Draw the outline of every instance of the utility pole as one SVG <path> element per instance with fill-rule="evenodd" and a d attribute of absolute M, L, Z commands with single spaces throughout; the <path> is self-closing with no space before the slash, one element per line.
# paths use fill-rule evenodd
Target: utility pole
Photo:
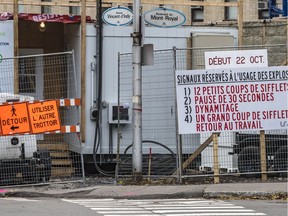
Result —
<path fill-rule="evenodd" d="M 141 8 L 141 0 L 134 0 L 133 7 L 133 31 L 132 35 L 133 39 L 132 52 L 133 79 L 133 96 L 132 100 L 133 106 L 132 116 L 133 132 L 132 159 L 132 163 L 133 175 L 134 182 L 138 182 L 142 181 L 142 80 L 141 45 L 141 12 L 140 14 Z"/>

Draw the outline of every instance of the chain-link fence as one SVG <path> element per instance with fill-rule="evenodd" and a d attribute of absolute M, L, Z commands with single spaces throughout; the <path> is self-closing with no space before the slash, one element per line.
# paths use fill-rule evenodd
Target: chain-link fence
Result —
<path fill-rule="evenodd" d="M 271 175 L 278 173 L 281 175 L 286 175 L 288 166 L 288 154 L 287 147 L 288 143 L 287 134 L 287 129 L 280 130 L 271 130 L 265 131 L 265 144 L 261 145 L 260 131 L 248 131 L 222 132 L 218 134 L 216 140 L 212 133 L 201 133 L 199 136 L 200 139 L 196 145 L 198 149 L 194 153 L 195 147 L 190 145 L 196 141 L 190 139 L 186 139 L 186 135 L 182 135 L 182 140 L 185 139 L 185 142 L 182 141 L 182 149 L 189 149 L 190 154 L 187 155 L 188 159 L 182 157 L 181 161 L 185 165 L 182 170 L 182 178 L 202 176 L 215 176 L 215 169 L 217 169 L 217 175 L 226 175 L 238 177 L 240 176 L 260 176 L 261 173 L 266 174 L 271 173 Z M 176 70 L 197 70 L 205 68 L 205 52 L 248 50 L 267 49 L 268 61 L 268 66 L 279 66 L 287 64 L 287 45 L 270 45 L 265 46 L 255 46 L 235 47 L 213 48 L 176 49 Z M 200 166 L 195 167 L 192 163 L 197 154 Z M 285 109 L 287 113 L 288 103 Z M 282 117 L 287 120 L 287 116 Z M 260 156 L 264 153 L 265 157 Z"/>
<path fill-rule="evenodd" d="M 198 48 L 154 51 L 154 65 L 148 66 L 143 66 L 142 73 L 143 141 L 143 175 L 150 176 L 178 177 L 179 180 L 186 179 L 191 177 L 231 175 L 238 177 L 243 174 L 255 175 L 264 174 L 287 173 L 287 130 L 274 130 L 265 132 L 265 151 L 260 147 L 262 142 L 260 136 L 260 131 L 209 133 L 179 135 L 177 131 L 177 117 L 175 75 L 175 70 L 197 70 L 205 68 L 205 52 L 212 51 L 222 51 L 245 50 L 267 49 L 269 66 L 278 66 L 287 64 L 287 45 L 282 45 L 212 48 Z M 118 153 L 120 158 L 119 171 L 119 176 L 128 175 L 132 175 L 132 153 L 131 149 L 133 137 L 133 128 L 131 124 L 119 124 L 119 132 Z M 119 93 L 118 97 L 120 105 L 127 104 L 132 105 L 132 91 L 133 87 L 132 54 L 119 54 Z M 215 174 L 215 166 L 218 170 Z M 261 156 L 265 152 L 265 157 Z"/>
<path fill-rule="evenodd" d="M 142 122 L 143 150 L 143 174 L 152 176 L 171 175 L 176 168 L 176 151 L 177 147 L 176 142 L 177 138 L 175 120 L 175 95 L 174 80 L 172 79 L 174 72 L 173 50 L 164 50 L 154 53 L 155 63 L 153 66 L 144 66 L 142 70 L 143 77 L 142 84 L 142 90 L 143 94 L 142 101 L 143 112 L 142 116 L 143 120 Z M 131 54 L 121 54 L 119 57 L 119 83 L 119 99 L 121 105 L 127 103 L 132 105 L 132 58 Z M 119 175 L 131 175 L 132 167 L 132 151 L 133 129 L 132 124 L 121 125 L 120 131 L 122 135 L 122 138 L 120 142 L 120 156 Z"/>
<path fill-rule="evenodd" d="M 34 55 L 3 59 L 0 63 L 0 84 L 1 88 L 0 99 L 1 120 L 0 155 L 0 185 L 7 185 L 39 183 L 50 181 L 69 181 L 73 180 L 82 181 L 84 176 L 81 162 L 82 158 L 81 154 L 71 151 L 73 145 L 81 149 L 80 125 L 80 98 L 78 98 L 73 52 Z"/>

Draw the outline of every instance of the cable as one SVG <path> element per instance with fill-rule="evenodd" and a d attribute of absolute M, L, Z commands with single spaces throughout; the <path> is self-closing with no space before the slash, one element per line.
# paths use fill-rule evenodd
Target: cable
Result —
<path fill-rule="evenodd" d="M 145 140 L 141 142 L 144 143 L 150 143 L 158 145 L 166 149 L 170 154 L 153 154 L 152 157 L 152 162 L 151 167 L 156 168 L 152 170 L 151 171 L 151 175 L 163 174 L 167 175 L 168 174 L 172 174 L 176 169 L 176 157 L 173 151 L 169 148 L 163 144 L 156 141 L 149 140 Z M 128 174 L 126 173 L 131 173 L 132 169 L 132 156 L 128 155 L 127 156 L 127 151 L 131 148 L 133 144 L 127 146 L 122 157 L 121 161 L 119 165 L 119 173 Z M 149 165 L 148 167 L 149 161 L 149 155 L 143 155 L 142 170 L 142 172 L 147 174 L 148 173 Z"/>
<path fill-rule="evenodd" d="M 114 173 L 114 171 L 110 171 L 112 172 L 102 170 L 98 165 L 96 156 L 97 154 L 98 149 L 100 145 L 100 134 L 101 136 L 100 130 L 99 121 L 96 121 L 95 134 L 94 138 L 93 153 L 93 160 L 95 167 L 99 173 L 106 176 L 110 176 L 112 177 Z"/>
<path fill-rule="evenodd" d="M 96 120 L 95 130 L 93 148 L 93 159 L 94 165 L 97 171 L 101 174 L 107 176 L 112 176 L 113 172 L 105 171 L 101 169 L 98 165 L 96 156 L 100 145 L 101 139 L 101 130 L 100 126 L 101 120 L 102 107 L 101 109 L 102 93 L 102 60 L 103 46 L 102 42 L 103 32 L 102 18 L 102 0 L 98 0 L 100 1 L 97 1 L 97 15 L 98 25 L 97 34 L 98 38 L 97 43 L 98 47 L 97 48 L 99 52 L 98 55 L 98 73 L 99 71 L 98 78 L 98 85 L 97 106 L 97 111 L 98 109 Z"/>

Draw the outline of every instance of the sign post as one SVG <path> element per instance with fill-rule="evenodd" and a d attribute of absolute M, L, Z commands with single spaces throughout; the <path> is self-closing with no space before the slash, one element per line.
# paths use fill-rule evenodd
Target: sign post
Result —
<path fill-rule="evenodd" d="M 132 168 L 133 178 L 135 182 L 140 182 L 142 179 L 142 119 L 142 73 L 141 50 L 141 40 L 142 36 L 141 31 L 141 16 L 140 12 L 141 8 L 141 0 L 134 0 L 133 9 L 133 31 L 132 35 L 133 39 L 132 51 L 133 73 L 133 95 L 132 99 L 133 107 L 132 116 L 133 134 L 132 157 Z"/>

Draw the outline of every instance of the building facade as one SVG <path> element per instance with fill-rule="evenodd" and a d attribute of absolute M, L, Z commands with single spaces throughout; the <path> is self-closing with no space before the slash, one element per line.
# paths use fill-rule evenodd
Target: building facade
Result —
<path fill-rule="evenodd" d="M 177 10 L 186 15 L 186 25 L 197 25 L 201 23 L 207 24 L 208 23 L 231 22 L 235 22 L 237 19 L 238 7 L 208 6 L 189 6 L 162 4 L 166 1 L 155 1 L 154 5 L 147 4 L 142 0 L 143 8 L 143 12 L 156 8 L 163 7 Z M 35 2 L 30 4 L 24 0 L 22 5 L 19 3 L 18 9 L 19 13 L 27 13 L 50 14 L 68 14 L 81 15 L 81 1 L 48 0 L 35 0 Z M 260 19 L 269 19 L 269 0 L 243 0 L 243 15 L 244 21 L 256 21 Z M 102 3 L 102 12 L 111 7 L 121 6 L 133 8 L 133 0 L 121 1 L 122 3 L 112 0 L 111 1 L 103 0 Z M 86 6 L 86 14 L 95 20 L 97 12 L 96 13 L 97 0 L 87 1 Z M 13 0 L 7 0 L 0 4 L 0 12 L 13 12 Z M 221 3 L 226 2 L 237 2 L 237 0 L 215 0 L 211 1 L 201 0 L 191 0 L 191 2 L 199 1 L 203 2 L 217 2 Z M 283 8 L 283 0 L 272 0 L 273 5 L 281 9 Z M 40 3 L 37 5 L 37 1 Z"/>

